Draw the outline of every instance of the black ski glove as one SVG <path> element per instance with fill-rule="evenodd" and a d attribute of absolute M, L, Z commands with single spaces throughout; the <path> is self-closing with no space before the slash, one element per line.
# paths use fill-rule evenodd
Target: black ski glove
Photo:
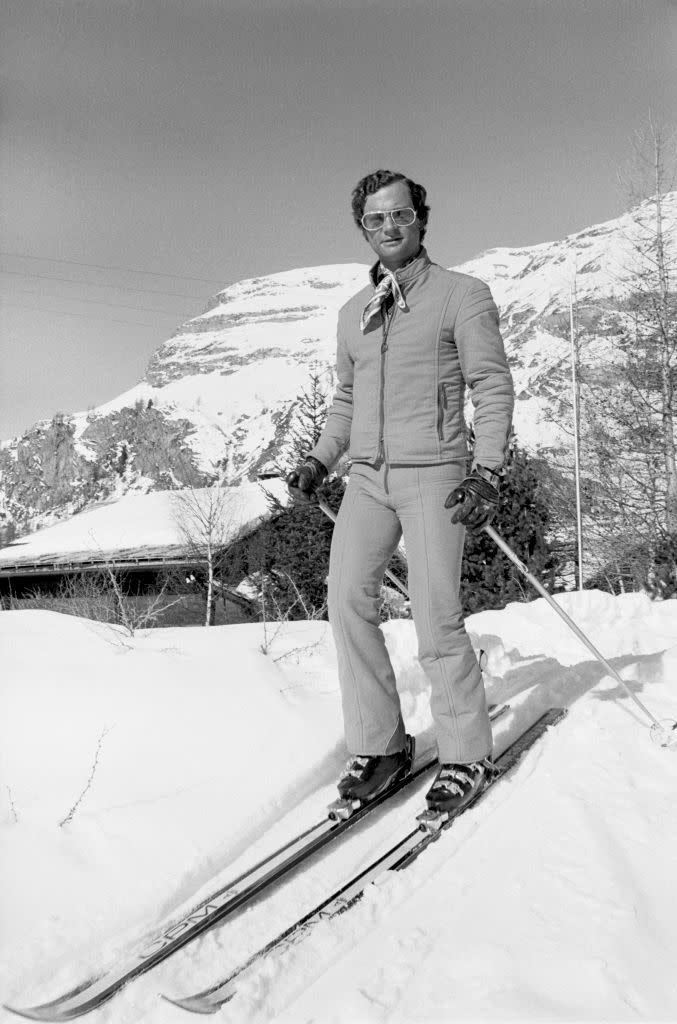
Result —
<path fill-rule="evenodd" d="M 304 462 L 286 476 L 286 483 L 289 491 L 295 503 L 308 503 L 317 501 L 316 491 L 328 474 L 326 467 L 318 460 L 309 455 Z"/>
<path fill-rule="evenodd" d="M 464 524 L 471 532 L 478 532 L 493 519 L 499 505 L 499 495 L 500 473 L 489 470 L 481 466 L 476 466 L 474 470 L 450 493 L 445 501 L 445 508 L 452 508 L 451 522 Z"/>

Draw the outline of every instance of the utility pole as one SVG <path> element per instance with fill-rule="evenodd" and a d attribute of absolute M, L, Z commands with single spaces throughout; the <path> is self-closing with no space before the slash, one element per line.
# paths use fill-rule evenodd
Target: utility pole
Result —
<path fill-rule="evenodd" d="M 574 310 L 576 299 L 576 278 L 574 273 L 573 283 L 570 287 L 570 328 L 572 385 L 573 403 L 574 461 L 576 504 L 577 545 L 578 559 L 578 590 L 583 591 L 583 549 L 581 499 L 579 439 L 580 428 L 579 405 L 580 392 L 578 378 L 578 342 Z"/>

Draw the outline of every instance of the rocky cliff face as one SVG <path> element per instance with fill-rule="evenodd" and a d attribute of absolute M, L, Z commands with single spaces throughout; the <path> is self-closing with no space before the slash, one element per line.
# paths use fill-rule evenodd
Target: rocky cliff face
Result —
<path fill-rule="evenodd" d="M 307 383 L 309 370 L 331 368 L 335 355 L 335 328 L 338 309 L 367 282 L 367 265 L 337 265 L 292 271 L 238 282 L 211 297 L 204 313 L 178 328 L 154 353 L 143 379 L 131 390 L 91 412 L 43 422 L 0 448 L 0 531 L 12 521 L 23 530 L 132 489 L 149 490 L 203 482 L 217 473 L 231 484 L 255 476 L 260 467 L 274 458 L 283 442 L 295 400 Z M 588 339 L 584 358 L 594 362 L 613 341 L 613 315 L 628 290 L 638 226 L 652 217 L 652 203 L 646 203 L 631 214 L 584 230 L 561 240 L 529 247 L 493 249 L 455 269 L 488 281 L 501 312 L 503 332 L 516 383 L 515 429 L 522 446 L 560 458 L 570 447 L 563 396 L 570 385 L 568 326 L 570 289 L 575 277 L 578 320 Z M 673 238 L 677 232 L 677 192 L 665 200 L 666 227 Z"/>

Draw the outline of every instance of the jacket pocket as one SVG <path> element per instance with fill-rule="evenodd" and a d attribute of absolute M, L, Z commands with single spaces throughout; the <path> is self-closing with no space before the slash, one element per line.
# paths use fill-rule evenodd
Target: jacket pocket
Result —
<path fill-rule="evenodd" d="M 444 420 L 448 402 L 447 395 L 447 387 L 444 383 L 438 384 L 437 407 L 437 435 L 439 440 L 444 440 Z"/>
<path fill-rule="evenodd" d="M 466 444 L 466 430 L 464 412 L 465 391 L 463 387 L 457 387 L 454 383 L 447 382 L 438 385 L 437 432 L 438 440 L 447 444 L 455 444 L 460 441 Z"/>
<path fill-rule="evenodd" d="M 465 387 L 462 386 L 459 390 L 458 399 L 458 433 L 463 442 L 467 449 L 468 441 L 468 434 L 465 417 Z"/>

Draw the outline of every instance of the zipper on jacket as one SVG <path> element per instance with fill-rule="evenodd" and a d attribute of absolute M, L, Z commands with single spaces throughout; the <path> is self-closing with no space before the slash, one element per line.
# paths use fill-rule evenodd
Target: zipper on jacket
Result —
<path fill-rule="evenodd" d="M 377 463 L 379 466 L 385 459 L 384 435 L 385 423 L 385 367 L 386 355 L 388 348 L 388 333 L 394 317 L 397 306 L 395 304 L 389 314 L 384 317 L 382 328 L 382 341 L 380 349 L 380 377 L 379 400 L 379 429 Z"/>

